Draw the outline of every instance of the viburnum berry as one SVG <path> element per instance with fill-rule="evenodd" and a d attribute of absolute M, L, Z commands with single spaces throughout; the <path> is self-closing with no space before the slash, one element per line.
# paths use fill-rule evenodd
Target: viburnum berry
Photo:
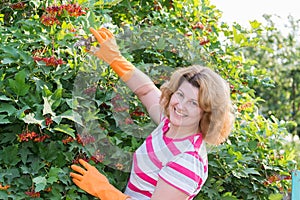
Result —
<path fill-rule="evenodd" d="M 28 142 L 30 140 L 36 142 L 42 142 L 46 139 L 51 137 L 48 135 L 40 135 L 33 131 L 26 131 L 20 134 L 18 134 L 18 141 L 21 142 Z"/>
<path fill-rule="evenodd" d="M 60 24 L 60 21 L 54 16 L 47 14 L 45 14 L 41 16 L 41 23 L 45 25 L 46 26 L 53 26 L 55 24 Z"/>
<path fill-rule="evenodd" d="M 86 12 L 80 5 L 76 4 L 65 4 L 67 5 L 63 5 L 57 6 L 55 5 L 47 7 L 45 10 L 47 14 L 53 16 L 53 17 L 57 16 L 61 16 L 63 13 L 67 13 L 69 16 L 76 17 L 86 14 Z"/>
<path fill-rule="evenodd" d="M 45 122 L 46 126 L 48 126 L 52 124 L 53 122 L 52 118 L 50 117 L 45 117 Z"/>
<path fill-rule="evenodd" d="M 9 186 L 11 185 L 4 185 L 2 186 L 1 182 L 0 185 L 0 190 L 6 190 L 11 187 Z"/>
<path fill-rule="evenodd" d="M 95 151 L 91 158 L 91 160 L 92 160 L 96 163 L 102 163 L 104 160 L 105 156 L 106 155 L 99 152 L 101 151 L 97 150 L 96 153 Z"/>
<path fill-rule="evenodd" d="M 75 156 L 77 157 L 71 162 L 74 164 L 79 164 L 79 160 L 81 159 L 87 162 L 89 162 L 89 160 L 90 160 L 86 154 L 87 153 L 84 153 L 80 152 L 79 155 Z"/>
<path fill-rule="evenodd" d="M 41 57 L 35 56 L 33 57 L 34 61 L 39 62 L 41 61 L 45 63 L 47 65 L 45 66 L 50 66 L 57 67 L 59 65 L 64 64 L 64 61 L 63 60 L 59 58 L 60 59 L 55 58 L 55 56 L 47 57 Z"/>
<path fill-rule="evenodd" d="M 200 40 L 199 44 L 203 46 L 204 45 L 205 45 L 210 42 L 210 40 L 205 38 L 200 38 Z"/>
<path fill-rule="evenodd" d="M 84 146 L 91 143 L 95 142 L 95 140 L 94 136 L 88 135 L 82 135 L 82 136 L 79 134 L 78 133 L 76 138 L 77 142 L 83 146 Z"/>
<path fill-rule="evenodd" d="M 124 169 L 124 165 L 120 163 L 116 163 L 118 164 L 115 164 L 115 167 L 119 170 L 123 170 Z"/>
<path fill-rule="evenodd" d="M 203 30 L 205 28 L 203 24 L 201 22 L 197 22 L 196 24 L 192 26 L 192 29 L 198 29 L 196 28 Z"/>
<path fill-rule="evenodd" d="M 134 124 L 134 121 L 129 117 L 128 116 L 125 120 L 125 124 L 129 125 L 130 124 Z"/>
<path fill-rule="evenodd" d="M 74 138 L 70 136 L 68 137 L 67 138 L 62 140 L 63 144 L 67 144 L 74 141 Z"/>
<path fill-rule="evenodd" d="M 17 2 L 19 3 L 14 3 L 10 5 L 10 9 L 11 8 L 15 10 L 23 10 L 26 6 L 27 5 L 23 2 Z"/>
<path fill-rule="evenodd" d="M 252 107 L 252 103 L 250 102 L 246 102 L 248 103 L 245 103 L 239 106 L 238 108 L 238 112 L 242 112 L 240 111 L 245 110 L 248 108 Z"/>
<path fill-rule="evenodd" d="M 47 13 L 53 16 L 57 16 L 56 15 L 60 16 L 62 14 L 63 10 L 61 6 L 50 6 L 45 9 Z"/>
<path fill-rule="evenodd" d="M 82 9 L 82 7 L 80 5 L 76 4 L 68 4 L 66 5 L 62 5 L 61 7 L 68 12 L 69 15 L 72 16 L 76 17 L 86 14 L 86 11 Z"/>
<path fill-rule="evenodd" d="M 35 142 L 42 142 L 46 139 L 51 137 L 48 135 L 43 135 L 38 137 L 37 137 L 32 140 Z"/>
<path fill-rule="evenodd" d="M 29 132 L 31 131 L 28 131 L 24 132 L 18 135 L 18 141 L 20 142 L 32 140 L 36 138 L 37 136 L 38 138 L 38 134 L 35 132 L 33 131 Z"/>
<path fill-rule="evenodd" d="M 46 192 L 51 192 L 52 191 L 52 187 L 49 187 L 44 190 Z"/>
<path fill-rule="evenodd" d="M 97 88 L 95 86 L 91 86 L 93 87 L 90 87 L 84 90 L 83 93 L 88 95 L 93 94 L 96 92 Z"/>
<path fill-rule="evenodd" d="M 129 115 L 138 117 L 145 116 L 145 114 L 142 110 L 141 112 L 139 107 L 138 107 Z"/>
<path fill-rule="evenodd" d="M 33 198 L 39 198 L 40 196 L 40 192 L 28 191 L 26 191 L 25 194 Z"/>

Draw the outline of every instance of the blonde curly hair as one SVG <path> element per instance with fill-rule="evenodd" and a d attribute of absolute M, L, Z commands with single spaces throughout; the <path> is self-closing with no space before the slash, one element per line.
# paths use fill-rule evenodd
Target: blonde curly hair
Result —
<path fill-rule="evenodd" d="M 195 87 L 199 88 L 199 95 L 198 100 L 200 108 L 204 111 L 203 115 L 199 124 L 199 127 L 203 135 L 204 140 L 209 144 L 218 145 L 225 141 L 232 129 L 234 120 L 233 110 L 230 95 L 230 89 L 228 83 L 218 74 L 209 68 L 198 65 L 193 65 L 189 67 L 180 68 L 173 73 L 169 81 L 168 81 L 161 86 L 162 96 L 161 94 L 160 103 L 163 109 L 164 114 L 169 118 L 168 108 L 170 100 L 172 95 L 179 87 L 184 80 L 188 81 L 191 84 Z"/>

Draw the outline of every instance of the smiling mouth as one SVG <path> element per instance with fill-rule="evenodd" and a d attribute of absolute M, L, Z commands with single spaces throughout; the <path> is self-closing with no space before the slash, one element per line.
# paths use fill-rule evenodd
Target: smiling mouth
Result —
<path fill-rule="evenodd" d="M 188 116 L 180 112 L 175 108 L 174 107 L 174 111 L 176 114 L 177 115 L 181 117 L 185 117 Z"/>

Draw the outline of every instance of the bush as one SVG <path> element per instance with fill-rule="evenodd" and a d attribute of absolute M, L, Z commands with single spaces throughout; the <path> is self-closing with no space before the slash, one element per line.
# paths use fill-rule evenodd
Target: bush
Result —
<path fill-rule="evenodd" d="M 261 28 L 257 22 L 252 22 L 252 29 L 248 31 L 237 25 L 230 27 L 223 23 L 219 26 L 220 11 L 206 1 L 109 1 L 101 2 L 82 0 L 74 2 L 66 1 L 44 1 L 34 0 L 29 2 L 5 1 L 1 3 L 0 28 L 0 102 L 0 199 L 7 199 L 60 199 L 94 199 L 74 185 L 69 178 L 70 165 L 78 162 L 79 157 L 89 161 L 108 177 L 111 183 L 122 191 L 126 185 L 131 163 L 131 154 L 141 143 L 154 126 L 137 98 L 133 96 L 107 65 L 89 55 L 83 47 L 73 47 L 76 42 L 86 40 L 90 34 L 88 28 L 106 25 L 116 34 L 123 55 L 135 65 L 153 78 L 158 87 L 168 78 L 170 72 L 178 67 L 198 63 L 206 65 L 217 71 L 231 84 L 232 98 L 236 107 L 236 118 L 235 129 L 227 142 L 219 147 L 210 147 L 209 178 L 203 189 L 196 199 L 264 199 L 287 192 L 290 187 L 290 171 L 296 167 L 294 160 L 294 152 L 282 151 L 285 136 L 289 135 L 286 129 L 287 123 L 273 117 L 265 118 L 257 112 L 262 98 L 255 96 L 254 86 L 269 84 L 264 70 L 260 69 L 255 60 L 245 58 L 239 53 L 245 48 L 251 46 L 259 46 Z M 256 33 L 255 38 L 250 33 Z M 224 41 L 219 38 L 222 34 Z"/>

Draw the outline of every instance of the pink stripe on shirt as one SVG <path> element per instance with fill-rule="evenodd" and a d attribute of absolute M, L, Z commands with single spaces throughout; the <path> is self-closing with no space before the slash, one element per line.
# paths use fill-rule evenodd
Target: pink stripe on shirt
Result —
<path fill-rule="evenodd" d="M 146 141 L 146 145 L 147 153 L 151 161 L 160 169 L 162 168 L 162 164 L 157 157 L 154 151 L 152 143 L 152 135 L 151 135 L 147 137 Z"/>
<path fill-rule="evenodd" d="M 167 146 L 169 150 L 174 156 L 180 154 L 181 152 L 177 147 L 172 141 L 173 140 L 169 140 L 169 139 L 165 137 L 163 138 L 165 143 Z"/>
<path fill-rule="evenodd" d="M 145 191 L 141 190 L 135 186 L 129 181 L 128 185 L 127 186 L 129 189 L 135 192 L 141 193 L 142 194 L 150 198 L 151 198 L 152 194 L 148 191 Z"/>
<path fill-rule="evenodd" d="M 193 180 L 197 182 L 199 182 L 200 179 L 201 181 L 202 183 L 202 181 L 201 177 L 189 169 L 174 162 L 170 162 L 169 161 L 168 166 L 171 168 L 177 171 L 182 174 L 183 174 Z"/>
<path fill-rule="evenodd" d="M 199 137 L 196 141 L 194 145 L 196 150 L 197 152 L 202 144 L 203 138 L 202 140 L 202 135 L 203 134 L 199 135 Z"/>
<path fill-rule="evenodd" d="M 137 161 L 136 155 L 134 153 L 134 159 L 133 157 L 134 165 L 134 171 L 137 175 L 138 176 L 142 179 L 146 181 L 154 186 L 156 186 L 157 182 L 157 181 L 152 178 L 142 171 L 139 167 Z"/>

